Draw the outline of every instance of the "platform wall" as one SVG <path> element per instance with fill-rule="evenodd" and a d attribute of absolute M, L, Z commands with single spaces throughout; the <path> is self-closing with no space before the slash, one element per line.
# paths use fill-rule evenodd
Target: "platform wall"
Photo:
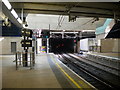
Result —
<path fill-rule="evenodd" d="M 102 39 L 101 42 L 101 52 L 104 53 L 110 53 L 111 52 L 116 53 L 120 53 L 120 46 L 119 48 L 120 43 L 120 39 Z"/>
<path fill-rule="evenodd" d="M 11 51 L 11 42 L 16 42 L 16 47 L 17 51 L 22 51 L 22 48 L 20 43 L 22 38 L 20 37 L 3 37 L 3 38 L 0 42 L 1 51 L 0 54 L 13 54 Z"/>

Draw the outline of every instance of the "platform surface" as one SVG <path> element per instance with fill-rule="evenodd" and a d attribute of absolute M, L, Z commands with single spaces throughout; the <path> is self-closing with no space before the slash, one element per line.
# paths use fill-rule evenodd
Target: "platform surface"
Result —
<path fill-rule="evenodd" d="M 120 59 L 120 53 L 102 53 L 94 52 L 89 53 L 92 54 L 104 56 L 109 57 L 116 58 Z"/>
<path fill-rule="evenodd" d="M 42 53 L 37 55 L 35 61 L 36 59 L 36 65 L 35 63 L 34 69 L 30 70 L 30 68 L 23 67 L 19 67 L 17 71 L 15 68 L 15 62 L 12 62 L 15 60 L 15 56 L 13 55 L 4 55 L 0 56 L 1 58 L 2 56 L 2 88 L 80 88 L 84 89 L 88 88 L 92 90 L 93 89 L 95 89 L 92 85 L 87 82 L 82 78 L 77 75 L 67 67 L 61 62 L 60 62 L 54 54 L 50 54 Z"/>

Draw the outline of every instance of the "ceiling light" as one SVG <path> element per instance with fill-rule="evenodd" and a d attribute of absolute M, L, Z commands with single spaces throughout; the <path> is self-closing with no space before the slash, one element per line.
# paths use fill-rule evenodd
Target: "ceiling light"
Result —
<path fill-rule="evenodd" d="M 2 0 L 2 1 L 10 11 L 11 7 L 12 9 L 12 7 L 8 0 Z"/>
<path fill-rule="evenodd" d="M 22 24 L 22 20 L 19 18 L 17 19 L 20 24 Z"/>
<path fill-rule="evenodd" d="M 18 16 L 15 10 L 13 8 L 11 12 L 15 18 L 18 18 Z"/>

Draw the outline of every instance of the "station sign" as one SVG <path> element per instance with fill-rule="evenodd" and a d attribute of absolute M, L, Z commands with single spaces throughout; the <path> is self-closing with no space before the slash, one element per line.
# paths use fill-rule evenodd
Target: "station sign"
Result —
<path fill-rule="evenodd" d="M 23 40 L 21 41 L 22 47 L 32 47 L 32 40 Z"/>
<path fill-rule="evenodd" d="M 28 29 L 22 29 L 21 33 L 22 31 L 22 36 L 24 36 L 32 38 L 32 34 L 33 34 L 32 30 Z"/>

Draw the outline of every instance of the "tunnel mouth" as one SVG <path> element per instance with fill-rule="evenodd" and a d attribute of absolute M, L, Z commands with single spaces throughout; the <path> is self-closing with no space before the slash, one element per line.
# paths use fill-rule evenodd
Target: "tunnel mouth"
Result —
<path fill-rule="evenodd" d="M 75 43 L 74 42 L 74 38 L 62 38 L 64 39 L 60 38 L 50 38 L 49 42 L 50 48 L 50 52 L 57 54 L 70 53 L 74 53 L 74 49 Z"/>

